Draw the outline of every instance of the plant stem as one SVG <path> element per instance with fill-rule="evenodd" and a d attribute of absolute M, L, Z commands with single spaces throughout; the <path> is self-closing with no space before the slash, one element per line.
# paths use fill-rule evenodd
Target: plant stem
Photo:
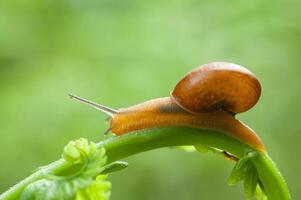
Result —
<path fill-rule="evenodd" d="M 222 149 L 240 158 L 244 155 L 246 151 L 255 151 L 259 154 L 254 161 L 258 171 L 259 178 L 263 184 L 265 192 L 270 200 L 291 200 L 290 195 L 286 184 L 280 173 L 273 162 L 266 153 L 260 152 L 241 142 L 231 137 L 221 133 L 212 131 L 189 128 L 175 127 L 151 129 L 134 132 L 121 136 L 113 137 L 97 143 L 97 148 L 105 147 L 108 158 L 108 164 L 117 160 L 122 159 L 135 154 L 158 148 L 183 145 L 200 145 Z M 0 200 L 9 200 L 18 199 L 19 195 L 27 185 L 41 178 L 46 174 L 59 174 L 71 167 L 62 159 L 61 159 L 41 169 L 11 188 L 0 196 Z"/>

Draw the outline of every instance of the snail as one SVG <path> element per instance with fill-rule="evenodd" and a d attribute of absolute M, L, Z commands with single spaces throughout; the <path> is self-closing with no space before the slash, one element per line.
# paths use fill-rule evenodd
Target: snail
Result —
<path fill-rule="evenodd" d="M 110 130 L 113 134 L 120 135 L 143 129 L 176 126 L 180 126 L 211 130 L 217 131 L 232 137 L 247 144 L 260 151 L 265 152 L 265 147 L 256 133 L 234 117 L 236 114 L 247 111 L 257 103 L 261 93 L 261 86 L 255 75 L 245 68 L 236 64 L 223 62 L 215 62 L 203 65 L 191 71 L 178 82 L 169 97 L 157 98 L 132 106 L 115 110 L 79 97 L 71 94 L 70 97 L 94 107 L 110 115 Z"/>

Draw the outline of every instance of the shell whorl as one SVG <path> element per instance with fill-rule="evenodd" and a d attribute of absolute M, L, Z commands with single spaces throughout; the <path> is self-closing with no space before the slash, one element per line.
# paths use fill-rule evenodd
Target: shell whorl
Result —
<path fill-rule="evenodd" d="M 224 110 L 233 114 L 240 113 L 248 110 L 256 104 L 261 94 L 261 86 L 258 80 L 254 74 L 245 68 L 235 64 L 223 62 L 215 62 L 203 65 L 191 71 L 181 80 L 177 84 L 171 94 L 171 97 L 175 103 L 184 109 L 190 112 L 195 113 L 210 112 L 218 110 Z"/>

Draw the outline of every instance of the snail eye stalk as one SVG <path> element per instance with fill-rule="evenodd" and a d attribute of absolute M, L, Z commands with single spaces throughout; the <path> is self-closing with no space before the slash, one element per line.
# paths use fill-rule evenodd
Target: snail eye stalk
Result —
<path fill-rule="evenodd" d="M 97 103 L 91 101 L 80 97 L 72 94 L 69 94 L 69 97 L 72 99 L 74 99 L 82 103 L 86 104 L 103 112 L 111 116 L 116 115 L 118 112 L 117 111 L 113 109 Z"/>

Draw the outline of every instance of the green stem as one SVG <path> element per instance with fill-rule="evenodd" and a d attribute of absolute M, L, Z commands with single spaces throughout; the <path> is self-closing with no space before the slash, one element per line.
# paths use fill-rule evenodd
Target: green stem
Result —
<path fill-rule="evenodd" d="M 259 173 L 259 177 L 270 200 L 291 200 L 290 195 L 286 184 L 280 173 L 272 161 L 266 153 L 259 152 L 247 145 L 233 138 L 221 133 L 210 131 L 190 128 L 174 127 L 168 128 L 150 129 L 135 132 L 121 136 L 109 138 L 96 144 L 98 148 L 105 147 L 108 158 L 108 164 L 117 160 L 142 152 L 158 148 L 183 145 L 200 145 L 218 148 L 226 151 L 240 158 L 240 157 L 244 156 L 245 152 L 250 150 L 257 151 L 258 155 L 254 161 Z M 61 159 L 47 166 L 42 168 L 7 191 L 0 196 L 0 200 L 10 200 L 17 199 L 25 187 L 29 184 L 41 178 L 46 174 L 58 174 L 66 170 L 70 167 L 65 161 Z"/>

